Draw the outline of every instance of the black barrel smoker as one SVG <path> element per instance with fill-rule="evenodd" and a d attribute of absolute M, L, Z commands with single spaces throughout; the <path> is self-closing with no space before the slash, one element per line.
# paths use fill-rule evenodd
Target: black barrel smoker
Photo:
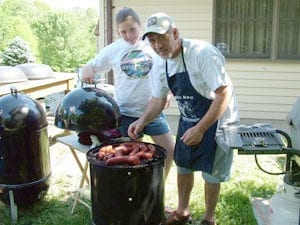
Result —
<path fill-rule="evenodd" d="M 108 143 L 125 141 L 126 139 L 121 136 L 117 129 L 120 116 L 119 108 L 112 96 L 105 91 L 96 87 L 82 87 L 74 89 L 65 96 L 58 108 L 56 112 L 55 125 L 60 128 L 72 130 L 78 132 L 78 141 L 82 144 L 91 145 L 91 136 L 96 136 L 100 142 L 100 146 L 91 149 L 87 154 L 87 158 L 90 165 L 91 194 L 92 214 L 92 225 L 158 225 L 164 220 L 164 187 L 163 174 L 164 160 L 166 156 L 166 151 L 159 146 L 154 145 L 158 153 L 159 157 L 148 163 L 136 166 L 107 166 L 96 159 L 95 154 L 101 146 L 107 145 Z"/>
<path fill-rule="evenodd" d="M 91 195 L 93 219 L 93 225 L 159 225 L 164 219 L 164 177 L 163 175 L 164 161 L 166 157 L 166 151 L 160 146 L 152 144 L 156 149 L 158 155 L 155 159 L 135 166 L 121 165 L 114 165 L 108 166 L 101 161 L 97 160 L 96 155 L 99 149 L 99 147 L 90 150 L 87 154 L 88 160 L 90 164 L 91 188 Z"/>
<path fill-rule="evenodd" d="M 11 205 L 11 210 L 14 204 L 21 208 L 26 208 L 33 205 L 45 196 L 49 187 L 51 171 L 50 163 L 49 146 L 47 130 L 48 123 L 44 109 L 37 101 L 23 94 L 12 88 L 11 93 L 0 97 L 0 200 L 7 204 Z"/>

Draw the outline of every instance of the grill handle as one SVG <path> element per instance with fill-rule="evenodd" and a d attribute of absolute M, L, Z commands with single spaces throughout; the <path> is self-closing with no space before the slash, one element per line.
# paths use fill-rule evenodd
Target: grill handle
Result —
<path fill-rule="evenodd" d="M 292 142 L 290 136 L 285 132 L 281 130 L 277 130 L 276 128 L 276 132 L 285 137 L 287 142 L 287 147 L 291 149 L 292 149 Z M 288 153 L 286 155 L 286 162 L 285 169 L 286 167 L 286 172 L 290 172 L 291 170 L 291 158 L 292 154 L 295 151 L 290 152 L 292 153 Z M 299 156 L 299 151 L 298 154 Z"/>
<path fill-rule="evenodd" d="M 292 148 L 292 142 L 290 136 L 285 132 L 281 130 L 276 129 L 276 131 L 275 129 L 276 133 L 278 133 L 285 137 L 287 141 L 287 146 L 288 148 Z"/>

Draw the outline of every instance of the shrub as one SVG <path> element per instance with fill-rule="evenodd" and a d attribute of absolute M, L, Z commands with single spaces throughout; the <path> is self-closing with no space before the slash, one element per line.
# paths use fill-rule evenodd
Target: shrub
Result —
<path fill-rule="evenodd" d="M 33 62 L 35 60 L 31 50 L 29 46 L 26 42 L 25 40 L 18 36 L 16 36 L 9 45 L 7 49 L 3 52 L 2 57 L 2 64 L 4 65 L 13 66 L 24 63 Z"/>

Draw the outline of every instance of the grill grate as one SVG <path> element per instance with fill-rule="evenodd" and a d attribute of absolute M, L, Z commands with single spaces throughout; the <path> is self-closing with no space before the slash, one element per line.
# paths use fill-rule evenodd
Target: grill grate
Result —
<path fill-rule="evenodd" d="M 271 132 L 251 132 L 247 131 L 249 132 L 240 132 L 239 134 L 242 140 L 243 146 L 244 147 L 252 147 L 271 148 L 277 148 L 277 147 L 281 148 L 283 146 L 278 141 L 274 134 Z"/>
<path fill-rule="evenodd" d="M 99 149 L 102 145 L 97 147 L 93 148 L 87 153 L 87 157 L 90 163 L 100 168 L 115 169 L 130 169 L 132 170 L 142 168 L 147 168 L 154 164 L 160 164 L 166 157 L 166 150 L 160 146 L 155 144 L 151 143 L 151 145 L 155 146 L 156 150 L 156 152 L 153 158 L 151 159 L 146 159 L 142 160 L 140 164 L 136 165 L 119 164 L 113 165 L 107 165 L 106 161 L 97 159 L 97 156 Z M 122 139 L 116 139 L 111 142 L 106 144 L 112 144 L 113 143 L 117 145 L 121 144 L 119 143 L 128 142 L 126 141 L 118 141 L 121 140 L 127 140 L 126 138 L 124 139 L 120 138 Z M 142 142 L 146 144 L 150 144 L 150 143 L 146 142 Z"/>
<path fill-rule="evenodd" d="M 270 125 L 266 124 L 257 124 L 248 126 L 244 125 L 234 126 L 229 127 L 225 133 L 225 139 L 230 143 L 226 143 L 230 146 L 238 149 L 239 153 L 244 154 L 256 154 L 260 153 L 271 154 L 275 153 L 277 154 L 283 151 L 284 145 L 283 141 L 281 137 Z"/>

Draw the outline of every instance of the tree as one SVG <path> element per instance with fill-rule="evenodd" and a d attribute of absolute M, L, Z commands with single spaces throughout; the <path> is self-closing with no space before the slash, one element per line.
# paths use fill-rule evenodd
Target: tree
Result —
<path fill-rule="evenodd" d="M 29 46 L 26 42 L 25 40 L 18 36 L 16 37 L 15 37 L 9 45 L 7 49 L 3 52 L 2 57 L 2 64 L 5 65 L 11 66 L 15 66 L 19 64 L 31 62 L 35 60 L 31 50 Z"/>
<path fill-rule="evenodd" d="M 56 71 L 72 72 L 78 67 L 87 62 L 96 52 L 96 40 L 93 32 L 98 19 L 96 11 L 92 9 L 85 10 L 77 8 L 70 10 L 55 10 L 46 5 L 42 0 L 0 0 L 0 57 L 14 37 L 19 36 L 25 40 L 29 45 L 36 58 L 37 62 L 47 64 Z M 1 64 L 1 56 L 0 61 Z"/>
<path fill-rule="evenodd" d="M 0 1 L 1 8 L 2 8 L 4 13 L 9 16 L 15 17 L 18 16 L 29 22 L 33 21 L 37 18 L 42 14 L 50 10 L 50 7 L 41 0 L 3 0 L 2 2 Z"/>
<path fill-rule="evenodd" d="M 94 23 L 83 23 L 87 21 L 87 16 L 82 15 L 80 11 L 74 11 L 70 12 L 66 11 L 52 11 L 42 17 L 32 25 L 39 40 L 39 49 L 41 61 L 49 65 L 56 71 L 67 71 L 65 70 L 73 71 L 80 65 L 81 65 L 90 59 L 95 53 L 95 46 L 92 41 L 93 34 L 90 30 L 91 26 L 95 27 L 96 19 Z"/>
<path fill-rule="evenodd" d="M 42 13 L 36 9 L 43 7 L 37 4 L 33 5 L 29 0 L 6 0 L 0 3 L 0 52 L 4 51 L 8 45 L 14 37 L 19 36 L 23 38 L 31 47 L 32 51 L 38 56 L 38 41 L 36 36 L 33 32 L 33 29 L 31 28 L 31 24 L 38 16 L 37 12 Z"/>

